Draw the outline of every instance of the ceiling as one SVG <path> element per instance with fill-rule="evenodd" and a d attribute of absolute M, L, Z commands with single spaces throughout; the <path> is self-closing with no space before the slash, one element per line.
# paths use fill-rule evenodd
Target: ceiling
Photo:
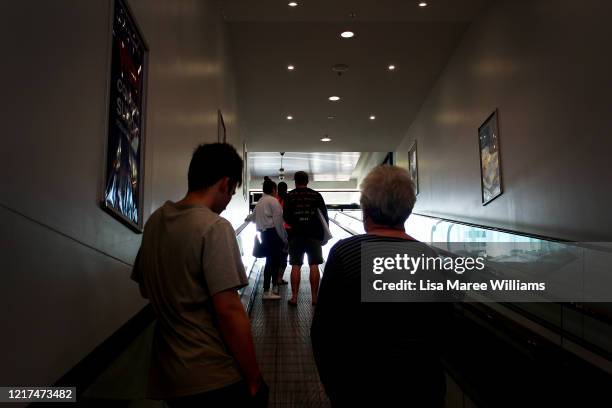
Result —
<path fill-rule="evenodd" d="M 229 27 L 237 79 L 237 88 L 241 120 L 249 151 L 295 151 L 310 152 L 385 151 L 394 150 L 405 134 L 423 102 L 469 24 L 489 0 L 430 0 L 428 7 L 421 8 L 412 0 L 373 0 L 369 1 L 329 0 L 298 0 L 299 6 L 291 9 L 284 0 L 224 0 L 222 6 Z M 332 66 L 339 63 L 349 65 L 348 71 L 340 76 L 332 71 Z M 338 34 L 348 28 L 355 32 L 355 38 L 341 39 Z M 332 95 L 340 95 L 341 101 L 331 103 L 328 99 Z M 326 135 L 333 139 L 328 144 L 319 140 Z M 295 71 L 287 71 L 287 64 L 295 65 Z M 389 64 L 397 65 L 395 71 L 387 70 Z M 286 120 L 287 115 L 293 116 L 293 121 Z M 375 115 L 376 120 L 369 120 L 370 115 Z"/>
<path fill-rule="evenodd" d="M 295 0 L 299 5 L 293 8 L 287 6 L 290 0 L 234 0 L 222 0 L 223 13 L 227 21 L 245 21 L 268 22 L 274 21 L 293 22 L 301 21 L 312 22 L 345 22 L 350 20 L 361 21 L 438 22 L 446 21 L 471 22 L 475 16 L 489 0 L 427 0 L 428 6 L 422 9 L 417 6 L 419 1 L 413 0 Z M 352 12 L 355 16 L 351 17 Z"/>
<path fill-rule="evenodd" d="M 282 163 L 282 167 L 284 170 L 285 181 L 292 180 L 293 176 L 296 171 L 305 171 L 313 177 L 313 181 L 349 181 L 353 172 L 361 155 L 359 152 L 285 152 Z M 279 170 L 281 167 L 281 156 L 279 152 L 249 152 L 248 159 L 251 178 L 262 178 L 266 175 L 275 179 L 279 174 Z"/>

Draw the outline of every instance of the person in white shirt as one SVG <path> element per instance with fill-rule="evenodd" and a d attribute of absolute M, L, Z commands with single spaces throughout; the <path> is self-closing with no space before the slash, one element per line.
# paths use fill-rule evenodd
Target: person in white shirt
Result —
<path fill-rule="evenodd" d="M 266 262 L 264 270 L 264 289 L 263 300 L 278 300 L 281 298 L 278 294 L 278 274 L 283 255 L 283 249 L 287 243 L 287 234 L 283 225 L 283 211 L 281 206 L 276 197 L 277 188 L 276 184 L 271 179 L 265 178 L 263 185 L 263 195 L 259 200 L 253 212 L 247 219 L 251 221 L 255 221 L 257 230 L 261 235 L 262 244 L 266 258 Z M 272 283 L 272 291 L 269 289 Z"/>

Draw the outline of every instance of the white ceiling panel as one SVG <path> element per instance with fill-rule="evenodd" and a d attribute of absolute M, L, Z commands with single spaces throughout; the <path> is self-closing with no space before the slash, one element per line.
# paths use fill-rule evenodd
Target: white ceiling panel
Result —
<path fill-rule="evenodd" d="M 284 169 L 285 180 L 292 180 L 293 176 L 296 171 L 306 171 L 314 181 L 347 181 L 351 178 L 351 174 L 355 168 L 361 154 L 357 152 L 286 152 L 283 157 L 282 166 Z M 248 159 L 251 178 L 262 178 L 266 176 L 276 179 L 279 174 L 279 170 L 281 167 L 281 156 L 279 152 L 254 152 L 249 154 Z"/>

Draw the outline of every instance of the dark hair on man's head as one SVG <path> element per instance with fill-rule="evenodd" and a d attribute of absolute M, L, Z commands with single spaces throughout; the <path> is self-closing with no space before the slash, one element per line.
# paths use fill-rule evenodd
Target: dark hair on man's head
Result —
<path fill-rule="evenodd" d="M 294 176 L 294 180 L 297 186 L 298 185 L 307 185 L 309 181 L 309 178 L 307 173 L 303 171 L 297 171 Z"/>
<path fill-rule="evenodd" d="M 194 151 L 189 167 L 188 174 L 188 191 L 190 192 L 205 189 L 213 185 L 221 179 L 225 177 L 229 177 L 230 181 L 238 186 L 242 184 L 242 179 L 243 161 L 233 146 L 225 143 L 200 144 Z"/>
<path fill-rule="evenodd" d="M 283 181 L 282 181 L 278 183 L 278 196 L 282 199 L 284 200 L 285 199 L 287 195 L 288 185 Z"/>
<path fill-rule="evenodd" d="M 276 183 L 273 181 L 268 177 L 266 177 L 265 179 L 264 177 L 263 187 L 263 191 L 265 194 L 269 194 L 273 193 L 273 192 L 276 187 Z"/>

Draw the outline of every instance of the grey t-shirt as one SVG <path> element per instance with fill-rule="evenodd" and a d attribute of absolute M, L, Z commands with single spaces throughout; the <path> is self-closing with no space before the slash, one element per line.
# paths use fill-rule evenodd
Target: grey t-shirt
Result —
<path fill-rule="evenodd" d="M 165 399 L 209 391 L 235 383 L 241 380 L 237 364 L 226 348 L 219 331 L 211 299 L 212 295 L 230 289 L 238 289 L 248 284 L 237 243 L 234 230 L 229 222 L 204 206 L 180 206 L 169 201 L 151 215 L 145 226 L 142 242 L 131 278 L 139 282 L 143 295 L 149 299 L 158 317 L 154 336 L 150 374 L 147 394 L 151 398 Z"/>

